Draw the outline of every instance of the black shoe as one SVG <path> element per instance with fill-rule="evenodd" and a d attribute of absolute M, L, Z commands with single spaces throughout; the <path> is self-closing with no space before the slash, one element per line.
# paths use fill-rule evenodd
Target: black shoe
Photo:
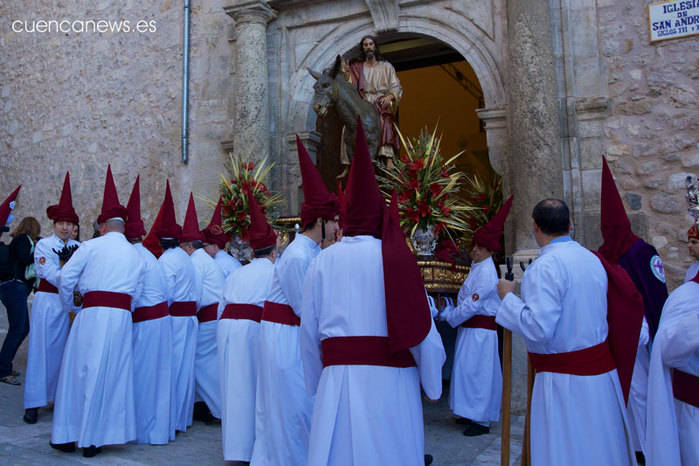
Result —
<path fill-rule="evenodd" d="M 212 414 L 205 402 L 196 402 L 194 405 L 193 416 L 193 420 L 201 421 L 208 425 L 212 423 L 216 418 Z"/>
<path fill-rule="evenodd" d="M 28 424 L 34 424 L 37 422 L 38 416 L 38 408 L 30 408 L 25 410 L 25 413 L 23 417 L 24 422 Z"/>
<path fill-rule="evenodd" d="M 490 431 L 489 427 L 480 425 L 481 424 L 473 423 L 468 425 L 464 431 L 463 430 L 463 435 L 471 437 L 486 434 L 488 434 Z"/>
<path fill-rule="evenodd" d="M 636 451 L 635 454 L 637 462 L 640 465 L 645 465 L 646 463 L 644 454 L 640 451 Z"/>
<path fill-rule="evenodd" d="M 455 419 L 455 423 L 461 425 L 470 425 L 474 422 L 469 419 L 464 417 L 459 417 Z"/>
<path fill-rule="evenodd" d="M 432 464 L 433 460 L 433 456 L 429 454 L 425 454 L 424 456 L 424 460 L 425 466 L 428 466 Z"/>
<path fill-rule="evenodd" d="M 83 457 L 88 458 L 94 457 L 102 451 L 101 447 L 97 447 L 93 445 L 89 447 L 83 448 Z"/>
<path fill-rule="evenodd" d="M 76 449 L 75 442 L 71 442 L 67 443 L 62 443 L 58 444 L 50 443 L 50 446 L 54 449 L 59 450 L 59 451 L 68 453 L 75 452 Z"/>

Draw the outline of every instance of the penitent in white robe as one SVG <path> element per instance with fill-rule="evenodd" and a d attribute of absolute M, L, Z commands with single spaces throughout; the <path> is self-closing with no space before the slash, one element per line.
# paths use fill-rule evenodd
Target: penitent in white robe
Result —
<path fill-rule="evenodd" d="M 138 443 L 161 444 L 168 444 L 170 430 L 169 426 L 171 403 L 172 363 L 171 353 L 172 343 L 172 330 L 171 317 L 167 315 L 160 318 L 133 323 L 134 385 L 134 393 L 136 413 L 137 439 Z M 167 300 L 163 276 L 155 256 L 140 243 L 133 245 L 146 266 L 140 296 L 134 300 L 132 308 L 147 307 L 153 306 Z"/>
<path fill-rule="evenodd" d="M 217 332 L 222 399 L 222 436 L 224 460 L 229 461 L 250 461 L 255 441 L 255 422 L 259 323 L 253 320 L 224 318 L 219 320 Z M 232 272 L 225 281 L 223 296 L 220 305 L 219 316 L 227 304 L 250 304 L 261 307 L 268 300 L 274 267 L 273 262 L 266 258 L 256 258 L 246 265 Z"/>
<path fill-rule="evenodd" d="M 699 284 L 691 281 L 682 285 L 672 292 L 664 305 L 658 330 L 654 339 L 650 365 L 647 406 L 646 461 L 649 466 L 679 465 L 692 466 L 699 464 L 699 408 L 674 398 L 672 387 L 672 369 L 676 368 L 691 375 L 699 376 Z"/>
<path fill-rule="evenodd" d="M 442 319 L 447 321 L 453 328 L 459 326 L 456 344 L 449 399 L 450 408 L 457 415 L 487 426 L 490 421 L 499 421 L 502 390 L 502 376 L 499 358 L 497 331 L 488 329 L 459 327 L 463 323 L 475 315 L 495 316 L 501 302 L 497 294 L 498 277 L 493 259 L 489 257 L 482 261 L 472 264 L 470 272 L 459 292 L 457 306 L 448 310 L 442 314 Z"/>
<path fill-rule="evenodd" d="M 24 394 L 24 409 L 46 406 L 55 399 L 56 387 L 63 353 L 70 326 L 68 312 L 63 309 L 58 293 L 36 291 L 31 308 L 30 327 Z M 80 245 L 70 238 L 66 244 L 54 234 L 37 242 L 34 254 L 34 263 L 37 276 L 57 287 L 60 270 L 59 258 L 53 249 L 59 251 L 65 246 Z"/>
<path fill-rule="evenodd" d="M 348 237 L 320 252 L 308 269 L 304 283 L 300 343 L 307 389 L 315 398 L 309 446 L 309 466 L 358 465 L 424 466 L 424 428 L 420 384 L 430 399 L 439 399 L 442 389 L 441 369 L 446 357 L 439 335 L 433 324 L 424 341 L 410 349 L 418 367 L 403 368 L 369 365 L 337 365 L 322 367 L 321 342 L 324 338 L 348 336 L 387 336 L 381 240 L 368 236 Z"/>
<path fill-rule="evenodd" d="M 58 382 L 51 438 L 52 443 L 78 442 L 78 447 L 84 447 L 126 443 L 136 438 L 132 351 L 132 317 L 130 311 L 117 308 L 98 306 L 84 309 L 77 314 L 67 341 Z M 103 291 L 116 292 L 138 297 L 143 279 L 144 265 L 136 250 L 121 233 L 111 232 L 83 243 L 62 269 L 60 277 L 60 296 L 66 312 L 73 307 L 73 291 L 76 285 L 83 296 L 89 291 Z"/>
<path fill-rule="evenodd" d="M 221 419 L 221 392 L 218 361 L 217 340 L 217 320 L 199 323 L 195 360 L 195 395 L 197 400 L 203 400 L 206 404 L 214 417 Z M 200 247 L 190 257 L 196 271 L 199 302 L 199 309 L 215 303 L 219 311 L 219 304 L 224 285 L 224 275 L 220 268 L 214 260 L 204 249 Z"/>
<path fill-rule="evenodd" d="M 224 278 L 227 278 L 230 273 L 242 266 L 238 260 L 223 250 L 219 250 L 215 256 L 214 259 L 221 269 L 224 275 Z"/>
<path fill-rule="evenodd" d="M 172 370 L 170 430 L 170 439 L 174 441 L 175 431 L 186 432 L 187 428 L 192 424 L 195 386 L 194 365 L 198 332 L 198 322 L 196 316 L 171 316 L 172 332 Z M 169 304 L 176 302 L 197 301 L 195 270 L 189 255 L 180 247 L 176 247 L 165 250 L 158 261 L 165 280 L 166 293 Z"/>
<path fill-rule="evenodd" d="M 308 445 L 313 405 L 313 398 L 306 393 L 299 341 L 300 327 L 262 320 L 260 324 L 258 378 L 260 396 L 257 400 L 258 405 L 262 404 L 260 412 L 268 421 L 258 419 L 264 439 L 262 451 L 253 455 L 253 466 L 268 464 L 305 465 L 308 460 Z M 318 244 L 303 234 L 297 234 L 275 265 L 269 301 L 289 305 L 300 318 L 304 276 L 311 261 L 320 251 Z"/>
<path fill-rule="evenodd" d="M 567 237 L 560 237 L 541 249 L 540 255 L 525 271 L 522 282 L 522 299 L 510 293 L 505 296 L 496 318 L 497 324 L 523 335 L 528 351 L 535 353 L 564 353 L 598 345 L 607 339 L 607 275 L 602 265 L 595 255 Z M 636 464 L 630 437 L 625 404 L 616 369 L 599 375 L 585 376 L 547 372 L 536 373 L 531 404 L 531 457 L 533 465 L 597 465 L 620 466 Z"/>

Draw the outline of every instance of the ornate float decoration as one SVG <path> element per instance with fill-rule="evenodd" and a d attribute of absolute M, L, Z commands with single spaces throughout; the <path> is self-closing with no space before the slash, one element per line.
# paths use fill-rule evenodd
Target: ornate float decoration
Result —
<path fill-rule="evenodd" d="M 436 128 L 430 134 L 425 127 L 417 138 L 408 141 L 398 130 L 405 151 L 394 163 L 394 167 L 379 167 L 377 177 L 381 191 L 387 199 L 396 191 L 402 227 L 410 239 L 411 246 L 417 256 L 427 290 L 434 293 L 457 293 L 470 268 L 455 263 L 454 256 L 459 254 L 457 243 L 461 237 L 474 233 L 469 225 L 469 218 L 479 209 L 466 203 L 458 197 L 465 175 L 457 170 L 453 162 L 463 153 L 459 153 L 444 161 L 440 153 L 440 139 Z"/>

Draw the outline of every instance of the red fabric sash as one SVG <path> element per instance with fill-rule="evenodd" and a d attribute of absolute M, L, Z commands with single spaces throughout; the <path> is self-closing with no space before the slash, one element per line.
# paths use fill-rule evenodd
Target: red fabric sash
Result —
<path fill-rule="evenodd" d="M 283 304 L 267 301 L 265 301 L 262 316 L 262 320 L 272 322 L 294 326 L 300 326 L 300 319 L 294 312 L 290 306 Z"/>
<path fill-rule="evenodd" d="M 415 362 L 409 350 L 402 350 L 392 355 L 389 349 L 389 337 L 365 336 L 351 336 L 349 337 L 337 337 L 327 338 L 321 341 L 323 360 L 323 367 L 335 365 L 370 365 L 405 368 L 416 366 Z"/>
<path fill-rule="evenodd" d="M 491 330 L 497 330 L 497 325 L 494 316 L 476 315 L 461 324 L 461 327 L 470 328 L 479 328 Z"/>
<path fill-rule="evenodd" d="M 196 302 L 192 301 L 185 301 L 181 302 L 174 302 L 170 305 L 169 310 L 171 316 L 180 317 L 192 316 L 196 316 Z"/>
<path fill-rule="evenodd" d="M 674 369 L 672 376 L 673 394 L 676 399 L 689 404 L 699 409 L 699 377 Z"/>
<path fill-rule="evenodd" d="M 198 321 L 201 323 L 213 321 L 217 320 L 217 316 L 218 302 L 202 307 L 197 314 Z"/>
<path fill-rule="evenodd" d="M 58 289 L 53 285 L 51 283 L 44 279 L 40 279 L 39 285 L 38 286 L 37 291 L 49 293 L 58 293 Z"/>
<path fill-rule="evenodd" d="M 529 353 L 530 360 L 536 372 L 549 372 L 569 374 L 583 376 L 588 376 L 599 375 L 610 371 L 616 368 L 607 340 L 597 345 L 576 351 L 550 354 Z"/>
<path fill-rule="evenodd" d="M 129 294 L 107 291 L 91 291 L 82 296 L 82 307 L 83 309 L 91 307 L 108 307 L 122 309 L 131 312 L 131 304 L 132 298 Z"/>
<path fill-rule="evenodd" d="M 139 307 L 134 310 L 132 314 L 132 319 L 133 323 L 136 323 L 144 321 L 153 320 L 169 315 L 169 310 L 167 300 L 152 306 Z"/>
<path fill-rule="evenodd" d="M 263 309 L 259 306 L 248 304 L 227 304 L 224 309 L 220 319 L 240 319 L 251 320 L 256 322 L 260 322 Z"/>

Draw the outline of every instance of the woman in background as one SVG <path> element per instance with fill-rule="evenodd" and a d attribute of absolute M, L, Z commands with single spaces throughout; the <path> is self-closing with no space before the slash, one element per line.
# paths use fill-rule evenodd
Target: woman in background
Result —
<path fill-rule="evenodd" d="M 29 332 L 29 321 L 27 303 L 28 294 L 34 289 L 36 278 L 34 270 L 34 246 L 40 233 L 40 223 L 33 217 L 25 217 L 11 234 L 12 240 L 9 246 L 10 278 L 0 284 L 0 299 L 7 310 L 9 329 L 0 352 L 0 382 L 12 385 L 21 385 L 17 377 L 20 374 L 12 369 L 12 362 L 19 347 Z"/>

